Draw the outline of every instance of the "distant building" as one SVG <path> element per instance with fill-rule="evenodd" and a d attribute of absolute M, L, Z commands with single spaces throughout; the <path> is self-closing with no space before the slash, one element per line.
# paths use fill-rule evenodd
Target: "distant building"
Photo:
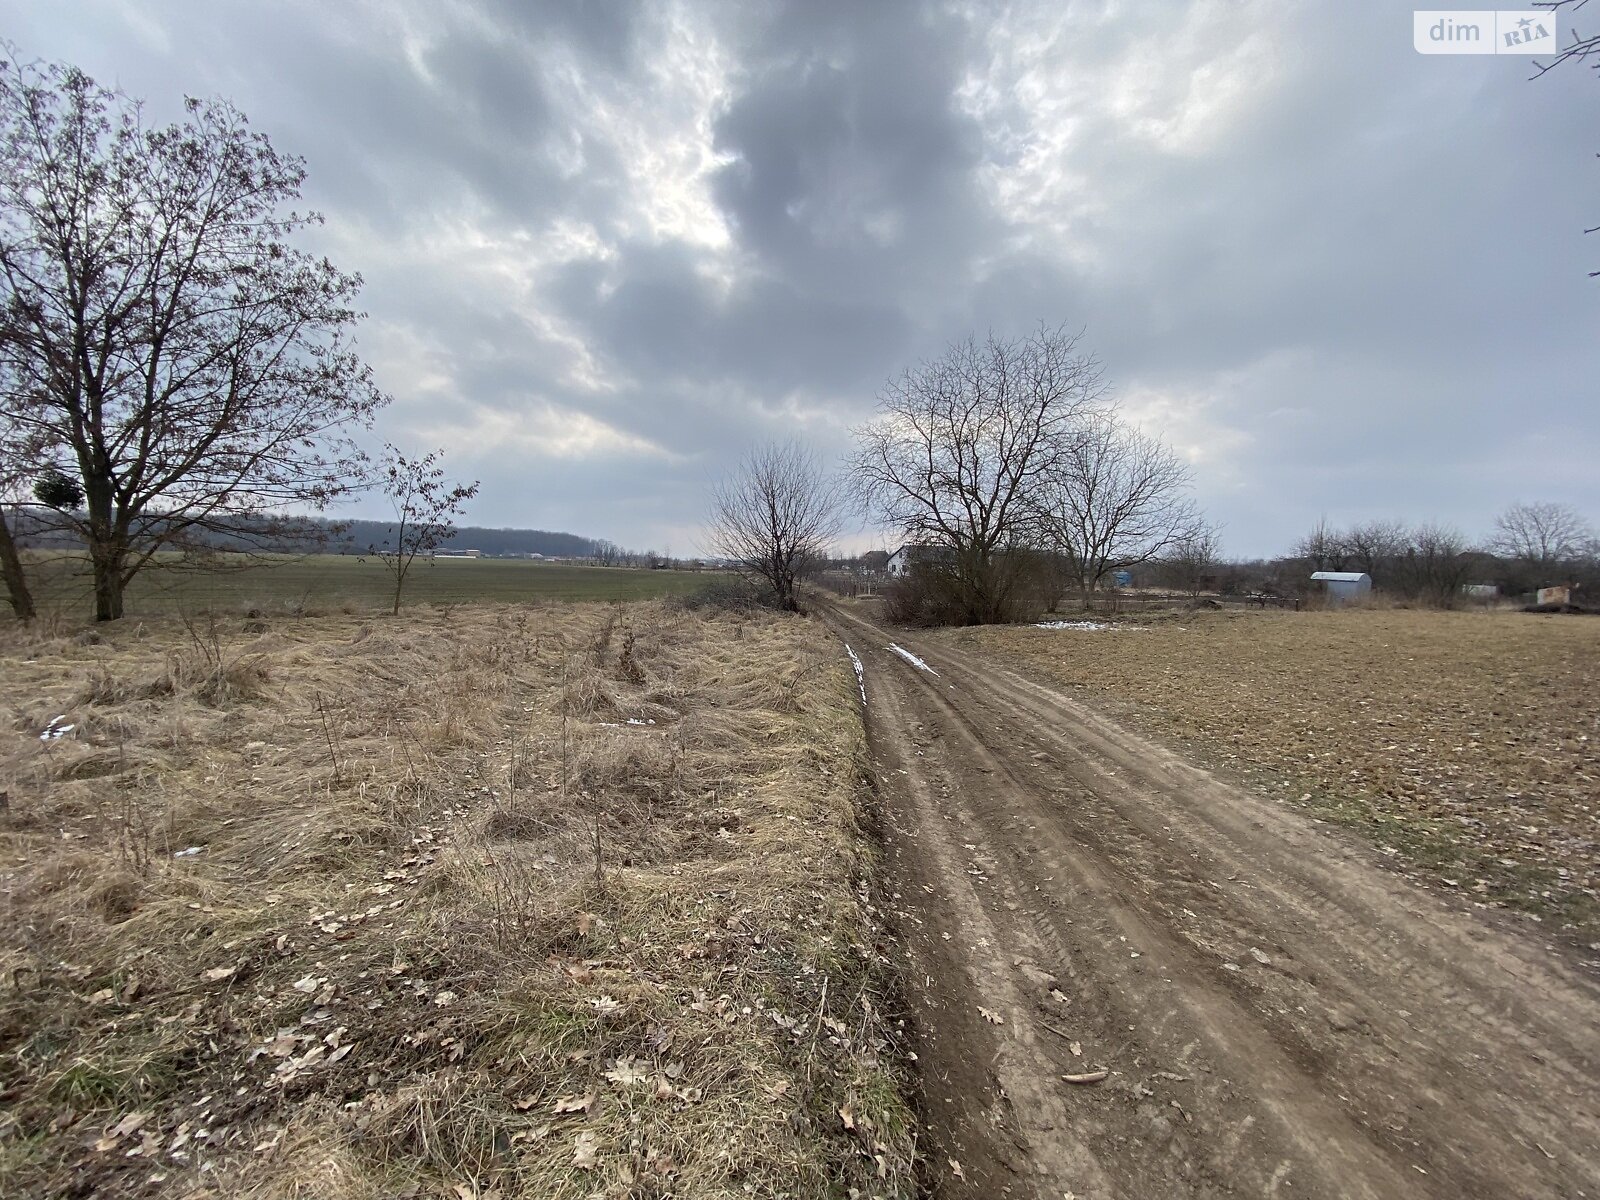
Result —
<path fill-rule="evenodd" d="M 888 551 L 880 550 L 866 552 L 860 557 L 860 565 L 862 572 L 869 575 L 880 575 L 887 572 L 890 555 Z"/>
<path fill-rule="evenodd" d="M 888 555 L 885 566 L 886 573 L 892 577 L 905 577 L 916 567 L 926 563 L 947 561 L 952 555 L 948 548 L 939 546 L 906 544 Z"/>
<path fill-rule="evenodd" d="M 1133 581 L 1133 577 L 1131 572 L 1127 570 L 1118 570 L 1113 572 L 1112 579 L 1114 586 L 1121 588 L 1126 588 L 1131 586 Z"/>
<path fill-rule="evenodd" d="M 1494 584 L 1464 584 L 1461 589 L 1463 595 L 1471 599 L 1488 602 L 1498 598 L 1500 594 L 1500 588 Z"/>
<path fill-rule="evenodd" d="M 1335 604 L 1339 604 L 1368 595 L 1372 589 L 1372 580 L 1369 574 L 1358 572 L 1318 571 L 1311 574 L 1311 579 L 1322 584 L 1330 600 Z"/>
<path fill-rule="evenodd" d="M 433 552 L 433 558 L 452 558 L 475 559 L 482 557 L 483 551 L 476 549 L 438 549 Z"/>

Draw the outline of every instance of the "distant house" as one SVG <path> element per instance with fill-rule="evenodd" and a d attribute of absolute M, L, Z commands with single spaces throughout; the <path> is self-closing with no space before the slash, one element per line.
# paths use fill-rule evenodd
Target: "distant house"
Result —
<path fill-rule="evenodd" d="M 950 547 L 928 544 L 906 544 L 890 554 L 886 566 L 887 574 L 892 577 L 904 577 L 919 567 L 937 563 L 949 563 L 956 557 Z"/>
<path fill-rule="evenodd" d="M 888 551 L 880 550 L 866 552 L 860 557 L 860 569 L 865 574 L 874 576 L 881 575 L 887 572 L 890 555 Z"/>
<path fill-rule="evenodd" d="M 1360 572 L 1316 571 L 1311 576 L 1312 581 L 1322 584 L 1327 595 L 1333 603 L 1340 604 L 1370 594 L 1372 587 L 1372 580 L 1369 574 Z"/>
<path fill-rule="evenodd" d="M 483 551 L 476 549 L 438 549 L 433 552 L 433 558 L 452 558 L 475 559 L 482 557 Z"/>

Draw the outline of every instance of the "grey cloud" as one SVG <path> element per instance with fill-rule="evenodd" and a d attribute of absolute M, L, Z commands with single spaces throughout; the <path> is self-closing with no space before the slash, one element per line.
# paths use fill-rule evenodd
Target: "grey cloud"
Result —
<path fill-rule="evenodd" d="M 1170 397 L 1162 419 L 1202 448 L 1197 484 L 1235 552 L 1272 553 L 1316 520 L 1388 514 L 1439 517 L 1479 531 L 1506 501 L 1548 495 L 1600 515 L 1593 376 L 1600 259 L 1600 176 L 1596 81 L 1574 70 L 1531 84 L 1520 60 L 1418 57 L 1390 5 L 1017 4 L 1001 8 L 847 2 L 655 6 L 510 0 L 379 10 L 86 1 L 80 14 L 0 0 L 6 26 L 30 53 L 69 60 L 169 107 L 179 91 L 230 95 L 277 144 L 310 160 L 310 199 L 329 213 L 340 264 L 366 274 L 378 373 L 397 396 L 388 431 L 399 441 L 444 415 L 582 413 L 619 432 L 618 446 L 575 458 L 480 439 L 455 465 L 486 482 L 474 521 L 562 526 L 627 542 L 688 541 L 708 478 L 755 439 L 799 432 L 834 454 L 884 378 L 970 331 L 1016 332 L 1043 320 L 1081 326 L 1123 395 Z M 645 212 L 667 187 L 690 190 L 729 241 L 662 233 Z M 635 170 L 674 137 L 704 140 L 717 165 L 691 185 Z M 672 90 L 684 70 L 712 63 L 712 46 L 726 71 L 709 112 Z M 587 109 L 589 95 L 604 104 L 625 137 Z M 431 387 L 410 372 L 424 350 Z M 601 379 L 574 373 L 586 353 Z"/>

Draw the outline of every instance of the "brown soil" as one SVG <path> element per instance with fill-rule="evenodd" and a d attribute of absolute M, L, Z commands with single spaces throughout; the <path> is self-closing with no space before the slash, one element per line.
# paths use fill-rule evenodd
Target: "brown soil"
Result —
<path fill-rule="evenodd" d="M 940 637 L 881 630 L 857 606 L 834 605 L 828 619 L 864 662 L 869 739 L 885 816 L 891 900 L 908 953 L 908 986 L 920 1029 L 930 1191 L 939 1197 L 1130 1197 L 1209 1196 L 1569 1198 L 1600 1193 L 1600 988 L 1571 963 L 1522 937 L 1506 918 L 1425 890 L 1394 873 L 1367 844 L 1218 779 L 1065 696 Z M 927 672 L 887 649 L 892 641 L 927 661 Z"/>
<path fill-rule="evenodd" d="M 1188 752 L 1319 816 L 1361 829 L 1398 864 L 1416 867 L 1437 883 L 1484 902 L 1510 904 L 1586 941 L 1600 941 L 1600 710 L 1594 702 L 1594 680 L 1600 676 L 1600 619 L 1509 614 L 1347 610 L 1334 612 L 1155 614 L 1103 632 L 992 627 L 940 635 L 990 656 L 1003 655 L 1137 729 L 1177 743 Z"/>

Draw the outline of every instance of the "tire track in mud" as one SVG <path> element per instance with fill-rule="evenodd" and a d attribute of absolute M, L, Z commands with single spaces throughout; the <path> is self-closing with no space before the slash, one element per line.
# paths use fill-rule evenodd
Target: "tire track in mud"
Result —
<path fill-rule="evenodd" d="M 837 604 L 825 616 L 865 665 L 869 738 L 885 818 L 888 863 L 919 1029 L 932 1188 L 939 1196 L 1057 1196 L 1600 1197 L 1600 988 L 1495 920 L 1458 910 L 1382 869 L 1358 844 L 1216 779 L 1041 684 L 899 630 L 892 635 Z M 1108 1069 L 1105 1082 L 1074 1086 L 1060 1076 Z"/>

